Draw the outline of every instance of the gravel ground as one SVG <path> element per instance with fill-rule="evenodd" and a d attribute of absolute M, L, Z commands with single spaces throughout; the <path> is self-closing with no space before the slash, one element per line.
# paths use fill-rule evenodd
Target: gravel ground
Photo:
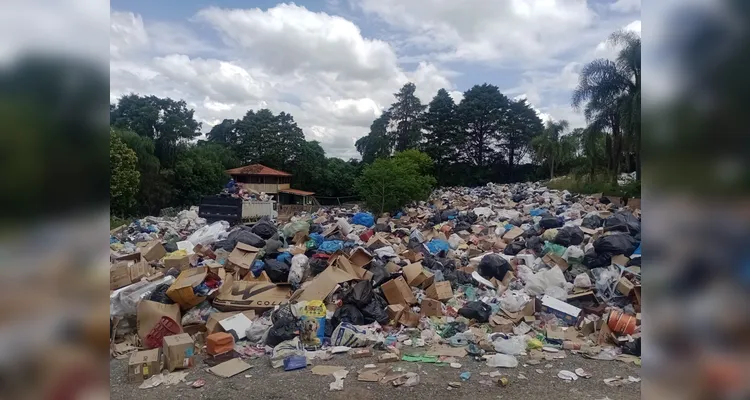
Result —
<path fill-rule="evenodd" d="M 414 387 L 393 387 L 392 385 L 357 381 L 357 371 L 369 363 L 376 363 L 376 358 L 381 352 L 376 351 L 373 357 L 353 360 L 347 355 L 337 355 L 326 361 L 314 360 L 313 365 L 332 365 L 346 367 L 350 372 L 344 382 L 344 390 L 340 392 L 329 392 L 329 383 L 334 381 L 333 376 L 318 376 L 311 373 L 310 368 L 289 372 L 271 368 L 269 358 L 261 358 L 248 361 L 254 368 L 228 379 L 219 378 L 205 371 L 207 366 L 202 363 L 191 369 L 186 379 L 187 383 L 202 377 L 206 382 L 205 386 L 195 389 L 184 383 L 168 387 L 160 386 L 149 389 L 139 389 L 137 385 L 126 382 L 127 360 L 111 360 L 110 365 L 110 399 L 150 399 L 159 400 L 181 398 L 218 400 L 243 398 L 258 399 L 311 399 L 383 399 L 401 396 L 414 400 L 459 399 L 509 399 L 513 398 L 566 400 L 581 399 L 603 399 L 607 397 L 612 400 L 641 399 L 641 383 L 634 383 L 612 388 L 603 382 L 605 378 L 634 376 L 640 378 L 640 367 L 617 361 L 602 361 L 585 359 L 578 355 L 569 354 L 563 360 L 543 361 L 538 365 L 522 366 L 527 357 L 519 357 L 519 366 L 514 369 L 499 369 L 511 381 L 507 387 L 489 386 L 479 383 L 484 380 L 490 380 L 490 376 L 480 376 L 481 372 L 489 372 L 496 370 L 467 356 L 458 360 L 463 366 L 459 369 L 454 369 L 447 365 L 403 362 L 391 363 L 392 366 L 419 373 L 420 383 Z M 591 379 L 579 379 L 574 382 L 565 382 L 556 376 L 561 369 L 573 370 L 581 368 L 593 375 Z M 448 382 L 460 382 L 459 374 L 464 371 L 470 371 L 472 375 L 460 388 L 448 388 Z M 517 377 L 523 373 L 528 379 L 522 380 Z M 544 372 L 540 375 L 535 369 L 539 369 Z"/>

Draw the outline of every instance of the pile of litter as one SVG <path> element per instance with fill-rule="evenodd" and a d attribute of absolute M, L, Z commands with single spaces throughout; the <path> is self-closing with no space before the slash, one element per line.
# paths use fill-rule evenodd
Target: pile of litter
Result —
<path fill-rule="evenodd" d="M 173 218 L 143 218 L 111 232 L 110 307 L 113 331 L 113 356 L 129 357 L 129 380 L 141 383 L 161 373 L 160 353 L 169 372 L 205 364 L 218 376 L 231 377 L 252 367 L 242 360 L 266 356 L 273 367 L 291 371 L 347 354 L 351 358 L 372 357 L 375 364 L 358 372 L 357 380 L 410 387 L 419 384 L 419 375 L 392 366 L 395 361 L 441 363 L 460 369 L 468 356 L 493 368 L 516 368 L 522 355 L 533 365 L 574 354 L 595 359 L 640 363 L 640 203 L 604 196 L 579 196 L 548 189 L 537 183 L 437 189 L 428 202 L 416 203 L 391 215 L 376 216 L 358 209 L 332 208 L 298 214 L 283 222 L 263 219 L 251 225 L 230 226 L 225 220 L 208 224 L 193 209 L 182 211 Z M 311 372 L 331 378 L 330 390 L 342 390 L 347 373 L 345 368 L 317 365 Z M 590 373 L 561 371 L 558 376 L 571 382 Z M 503 387 L 508 379 L 498 375 L 490 377 Z"/>

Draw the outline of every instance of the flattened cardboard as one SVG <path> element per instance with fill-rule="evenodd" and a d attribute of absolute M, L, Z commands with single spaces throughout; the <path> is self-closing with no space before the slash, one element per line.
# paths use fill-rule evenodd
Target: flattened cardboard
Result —
<path fill-rule="evenodd" d="M 502 239 L 506 241 L 511 242 L 520 236 L 524 233 L 524 230 L 518 227 L 514 226 L 514 227 L 503 235 Z"/>
<path fill-rule="evenodd" d="M 161 371 L 160 348 L 142 351 L 138 351 L 130 355 L 128 366 L 128 381 L 137 383 L 142 382 L 152 376 L 160 373 Z"/>
<path fill-rule="evenodd" d="M 412 328 L 418 326 L 420 317 L 415 313 L 409 309 L 405 309 L 402 313 L 399 322 L 403 325 L 407 327 L 411 327 Z"/>
<path fill-rule="evenodd" d="M 130 276 L 130 269 L 127 261 L 120 261 L 110 267 L 110 289 L 115 290 L 130 285 L 132 282 Z"/>
<path fill-rule="evenodd" d="M 257 248 L 244 243 L 238 242 L 234 249 L 230 254 L 227 260 L 228 263 L 237 267 L 245 270 L 249 270 L 252 266 L 260 249 Z"/>
<path fill-rule="evenodd" d="M 429 298 L 441 301 L 445 301 L 449 300 L 453 297 L 453 293 L 450 281 L 443 281 L 441 282 L 436 282 L 430 286 L 426 290 L 426 294 Z"/>
<path fill-rule="evenodd" d="M 459 357 L 463 357 L 467 355 L 465 347 L 453 347 L 442 345 L 436 345 L 431 348 L 426 354 L 428 356 L 436 356 Z"/>
<path fill-rule="evenodd" d="M 514 322 L 511 320 L 500 315 L 493 315 L 490 319 L 490 325 L 494 332 L 507 333 L 513 333 Z"/>
<path fill-rule="evenodd" d="M 590 235 L 594 235 L 596 232 L 596 230 L 588 228 L 581 226 L 580 229 L 586 234 Z"/>
<path fill-rule="evenodd" d="M 420 306 L 421 311 L 420 315 L 430 317 L 435 316 L 439 317 L 443 316 L 442 309 L 442 303 L 437 300 L 426 298 L 424 298 L 421 303 Z"/>
<path fill-rule="evenodd" d="M 221 311 L 265 310 L 287 302 L 291 293 L 289 286 L 283 285 L 278 285 L 267 282 L 253 282 L 241 280 L 237 281 L 231 283 L 230 289 L 221 292 L 214 300 L 214 306 Z"/>
<path fill-rule="evenodd" d="M 165 367 L 171 372 L 179 368 L 188 368 L 195 365 L 195 343 L 188 333 L 183 333 L 178 335 L 166 336 L 163 339 L 163 353 L 165 357 Z"/>
<path fill-rule="evenodd" d="M 247 370 L 251 368 L 252 366 L 243 361 L 241 358 L 234 358 L 230 360 L 217 365 L 213 367 L 208 369 L 208 371 L 220 377 L 225 378 L 229 378 Z"/>
<path fill-rule="evenodd" d="M 256 277 L 250 272 L 247 273 L 242 280 L 256 282 L 271 282 L 270 276 L 269 278 L 266 272 L 267 271 L 262 271 L 260 275 Z"/>
<path fill-rule="evenodd" d="M 336 288 L 341 283 L 357 279 L 359 278 L 338 268 L 330 266 L 303 287 L 295 292 L 290 299 L 290 301 L 298 301 L 325 300 Z"/>
<path fill-rule="evenodd" d="M 422 253 L 411 250 L 407 250 L 401 254 L 401 257 L 405 258 L 411 262 L 411 263 L 415 263 L 420 261 L 424 258 Z"/>
<path fill-rule="evenodd" d="M 564 272 L 569 268 L 569 264 L 561 257 L 554 253 L 550 252 L 545 255 L 542 259 L 549 267 L 556 265 Z"/>
<path fill-rule="evenodd" d="M 143 258 L 150 262 L 159 260 L 164 257 L 167 253 L 160 241 L 151 241 L 144 245 L 141 249 L 141 254 Z"/>
<path fill-rule="evenodd" d="M 385 267 L 387 272 L 392 274 L 395 273 L 399 272 L 401 269 L 401 267 L 397 264 L 393 262 L 388 262 Z"/>
<path fill-rule="evenodd" d="M 219 322 L 220 321 L 238 314 L 240 313 L 238 310 L 233 312 L 219 312 L 211 313 L 206 323 L 206 335 L 208 335 L 219 332 L 224 332 L 223 328 Z M 242 312 L 248 319 L 253 320 L 256 314 L 253 310 L 248 310 Z"/>
<path fill-rule="evenodd" d="M 414 287 L 421 287 L 419 286 L 427 287 L 431 286 L 434 281 L 434 274 L 424 269 L 420 261 L 417 263 L 411 264 L 402 268 L 404 276 L 408 285 Z"/>
<path fill-rule="evenodd" d="M 406 306 L 416 304 L 417 300 L 414 296 L 409 286 L 406 282 L 403 277 L 398 277 L 385 283 L 380 287 L 389 304 L 401 304 Z"/>
<path fill-rule="evenodd" d="M 626 266 L 630 259 L 627 257 L 623 255 L 616 255 L 612 257 L 611 262 L 614 265 L 618 265 L 624 267 Z"/>
<path fill-rule="evenodd" d="M 371 280 L 373 274 L 363 268 L 353 265 L 347 258 L 343 256 L 339 256 L 335 261 L 335 266 L 350 274 L 358 279 Z"/>
<path fill-rule="evenodd" d="M 633 210 L 640 210 L 641 208 L 641 199 L 639 198 L 631 198 L 627 200 L 627 204 L 625 204 Z"/>
<path fill-rule="evenodd" d="M 128 261 L 137 262 L 141 261 L 142 257 L 141 253 L 139 252 L 135 252 L 133 253 L 132 253 L 120 256 L 114 258 L 114 261 Z"/>

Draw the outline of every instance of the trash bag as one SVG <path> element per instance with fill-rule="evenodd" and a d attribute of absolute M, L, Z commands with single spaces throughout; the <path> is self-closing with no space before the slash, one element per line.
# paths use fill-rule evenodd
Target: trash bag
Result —
<path fill-rule="evenodd" d="M 233 241 L 235 246 L 239 242 L 244 243 L 257 248 L 262 248 L 266 245 L 266 241 L 256 234 L 244 229 L 240 229 L 230 234 L 228 238 Z"/>
<path fill-rule="evenodd" d="M 458 214 L 458 210 L 452 209 L 448 210 L 444 210 L 441 214 L 441 220 L 444 221 L 449 221 L 447 220 L 454 219 Z"/>
<path fill-rule="evenodd" d="M 388 224 L 385 223 L 375 224 L 375 232 L 388 232 L 388 233 L 392 232 L 391 226 Z"/>
<path fill-rule="evenodd" d="M 343 249 L 343 241 L 339 240 L 328 240 L 330 241 L 325 241 L 320 244 L 318 248 L 319 251 L 330 254 L 334 253 L 339 250 Z"/>
<path fill-rule="evenodd" d="M 456 232 L 465 231 L 471 232 L 471 224 L 468 222 L 463 221 L 459 221 L 459 222 L 455 224 L 455 226 L 453 230 Z"/>
<path fill-rule="evenodd" d="M 451 248 L 451 249 L 456 250 L 460 245 L 462 241 L 461 237 L 454 233 L 450 236 L 448 241 Z"/>
<path fill-rule="evenodd" d="M 266 243 L 264 248 L 266 256 L 267 255 L 277 254 L 279 249 L 283 247 L 284 247 L 284 245 L 281 241 L 274 239 L 269 239 Z"/>
<path fill-rule="evenodd" d="M 389 316 L 385 310 L 388 305 L 387 301 L 377 294 L 373 294 L 371 301 L 368 304 L 361 308 L 361 312 L 364 318 L 364 323 L 369 324 L 377 321 L 379 324 L 384 325 L 389 322 Z"/>
<path fill-rule="evenodd" d="M 526 248 L 531 250 L 537 257 L 543 255 L 543 242 L 539 236 L 534 236 L 526 239 Z"/>
<path fill-rule="evenodd" d="M 284 341 L 290 340 L 296 337 L 301 327 L 297 318 L 293 314 L 289 305 L 288 305 L 273 312 L 272 317 L 273 324 L 268 333 L 265 344 L 271 346 L 275 346 Z"/>
<path fill-rule="evenodd" d="M 641 258 L 643 257 L 636 257 L 631 259 L 627 262 L 626 267 L 635 266 L 641 266 Z"/>
<path fill-rule="evenodd" d="M 297 232 L 302 231 L 308 233 L 310 232 L 310 225 L 305 221 L 296 221 L 285 225 L 282 231 L 285 237 L 290 238 L 294 237 Z"/>
<path fill-rule="evenodd" d="M 245 331 L 246 335 L 246 339 L 251 343 L 255 344 L 261 342 L 263 338 L 269 330 L 273 325 L 270 320 L 270 318 L 264 317 L 261 316 L 253 321 L 251 325 Z"/>
<path fill-rule="evenodd" d="M 536 236 L 541 236 L 543 232 L 540 228 L 534 225 L 527 229 L 526 229 L 522 235 L 522 237 L 527 239 Z"/>
<path fill-rule="evenodd" d="M 641 357 L 641 338 L 639 337 L 634 340 L 635 341 L 625 343 L 622 347 L 622 353 L 627 354 Z"/>
<path fill-rule="evenodd" d="M 351 287 L 345 294 L 343 300 L 345 304 L 351 304 L 356 306 L 361 309 L 372 301 L 373 293 L 372 285 L 370 281 L 363 280 L 358 282 Z"/>
<path fill-rule="evenodd" d="M 457 270 L 455 268 L 451 270 L 446 269 L 442 271 L 445 279 L 445 280 L 449 281 L 454 289 L 459 286 L 468 284 L 476 286 L 476 284 L 470 273 L 467 273 L 463 271 Z"/>
<path fill-rule="evenodd" d="M 602 236 L 593 242 L 594 250 L 599 254 L 603 253 L 620 254 L 627 256 L 631 256 L 636 249 L 638 244 L 635 238 L 626 234 L 612 234 L 610 235 Z"/>
<path fill-rule="evenodd" d="M 511 270 L 511 266 L 507 260 L 501 256 L 496 254 L 488 254 L 482 258 L 478 266 L 478 273 L 484 278 L 488 279 L 495 278 L 500 281 L 502 281 L 507 273 Z"/>
<path fill-rule="evenodd" d="M 554 237 L 553 242 L 560 245 L 567 247 L 571 245 L 571 233 L 565 229 L 561 229 L 557 231 L 557 235 Z"/>
<path fill-rule="evenodd" d="M 608 267 L 611 263 L 611 259 L 614 254 L 608 253 L 599 253 L 592 249 L 585 253 L 582 262 L 583 265 L 590 269 Z"/>
<path fill-rule="evenodd" d="M 315 257 L 311 258 L 309 265 L 311 273 L 313 277 L 323 272 L 328 266 L 328 262 L 326 259 Z"/>
<path fill-rule="evenodd" d="M 263 239 L 267 240 L 273 237 L 277 232 L 275 225 L 264 217 L 264 218 L 259 221 L 252 227 L 251 232 L 257 235 Z"/>
<path fill-rule="evenodd" d="M 390 275 L 381 261 L 373 259 L 367 269 L 369 271 L 373 274 L 372 280 L 372 287 L 379 287 L 390 279 Z"/>
<path fill-rule="evenodd" d="M 555 238 L 554 239 L 554 243 L 567 247 L 574 245 L 579 245 L 583 242 L 584 238 L 584 234 L 582 230 L 577 227 L 570 227 L 565 227 L 559 230 Z"/>
<path fill-rule="evenodd" d="M 309 230 L 309 234 L 321 234 L 325 231 L 324 227 L 320 224 L 317 224 L 313 223 L 312 225 L 311 223 Z"/>
<path fill-rule="evenodd" d="M 559 228 L 564 224 L 556 217 L 545 217 L 545 218 L 540 219 L 539 226 L 545 229 Z"/>
<path fill-rule="evenodd" d="M 431 254 L 437 254 L 443 251 L 450 251 L 450 244 L 446 241 L 438 239 L 433 239 L 426 244 Z"/>
<path fill-rule="evenodd" d="M 327 324 L 326 327 L 330 326 L 331 333 L 339 324 L 344 322 L 349 323 L 355 325 L 365 325 L 364 317 L 361 311 L 357 307 L 352 304 L 344 304 L 335 311 L 331 319 L 331 324 Z M 326 334 L 330 336 L 329 332 Z"/>
<path fill-rule="evenodd" d="M 581 226 L 590 229 L 596 229 L 602 227 L 604 220 L 596 213 L 590 213 L 584 217 Z"/>
<path fill-rule="evenodd" d="M 467 213 L 459 216 L 459 220 L 462 221 L 468 222 L 470 225 L 476 223 L 478 216 L 474 211 L 470 211 Z"/>
<path fill-rule="evenodd" d="M 264 270 L 273 283 L 284 283 L 288 281 L 290 270 L 290 266 L 283 262 L 273 259 L 267 259 L 265 262 Z"/>
<path fill-rule="evenodd" d="M 504 254 L 509 255 L 516 255 L 521 251 L 526 248 L 526 244 L 524 240 L 520 239 L 521 240 L 516 240 L 507 245 L 505 249 L 504 250 Z"/>
<path fill-rule="evenodd" d="M 608 218 L 604 222 L 604 227 L 612 227 L 620 225 L 626 226 L 630 234 L 633 235 L 639 234 L 641 230 L 640 225 L 640 220 L 631 213 L 630 212 L 621 210 L 617 212 Z"/>
<path fill-rule="evenodd" d="M 524 200 L 525 200 L 525 196 L 521 194 L 517 194 L 513 195 L 512 198 L 511 198 L 513 202 L 518 203 Z"/>
<path fill-rule="evenodd" d="M 469 319 L 474 319 L 481 323 L 487 323 L 492 313 L 492 308 L 488 305 L 480 301 L 473 301 L 471 302 L 467 302 L 463 307 L 458 310 L 459 315 Z"/>
<path fill-rule="evenodd" d="M 291 266 L 288 279 L 291 284 L 295 288 L 299 287 L 303 279 L 308 268 L 308 262 L 309 260 L 307 256 L 303 254 L 297 254 L 292 258 L 291 262 Z"/>
<path fill-rule="evenodd" d="M 364 212 L 360 212 L 355 214 L 352 218 L 352 223 L 357 225 L 361 225 L 369 228 L 373 226 L 375 222 L 373 215 L 369 213 Z"/>
<path fill-rule="evenodd" d="M 519 355 L 526 350 L 526 343 L 522 336 L 517 336 L 506 339 L 501 337 L 494 341 L 493 343 L 495 351 L 498 353 L 509 355 Z"/>

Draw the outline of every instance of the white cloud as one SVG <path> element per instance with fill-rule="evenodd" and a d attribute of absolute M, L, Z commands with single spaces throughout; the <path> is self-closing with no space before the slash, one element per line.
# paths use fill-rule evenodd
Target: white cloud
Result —
<path fill-rule="evenodd" d="M 470 0 L 461 2 L 445 0 L 359 0 L 358 5 L 366 12 L 376 15 L 396 29 L 405 31 L 405 44 L 439 53 L 439 58 L 445 60 L 498 61 L 514 64 L 534 62 L 545 60 L 575 46 L 577 35 L 590 26 L 596 15 L 588 6 L 586 0 L 512 0 L 502 1 Z"/>
<path fill-rule="evenodd" d="M 618 0 L 610 5 L 610 9 L 622 13 L 628 13 L 637 11 L 641 10 L 641 0 Z"/>

